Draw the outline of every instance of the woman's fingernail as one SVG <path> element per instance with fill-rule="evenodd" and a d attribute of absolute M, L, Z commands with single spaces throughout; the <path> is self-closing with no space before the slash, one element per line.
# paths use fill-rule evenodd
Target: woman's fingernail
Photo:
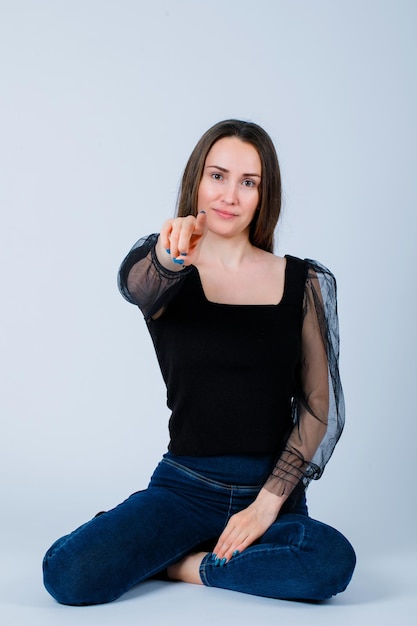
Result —
<path fill-rule="evenodd" d="M 232 557 L 236 556 L 241 553 L 239 551 L 239 550 L 235 550 L 232 554 Z"/>
<path fill-rule="evenodd" d="M 220 567 L 222 567 L 226 564 L 227 560 L 225 557 L 221 559 L 220 563 Z"/>
<path fill-rule="evenodd" d="M 184 260 L 182 259 L 174 258 L 173 261 L 175 263 L 182 265 L 184 264 Z"/>
<path fill-rule="evenodd" d="M 202 210 L 198 213 L 202 214 L 206 214 L 206 211 Z"/>
<path fill-rule="evenodd" d="M 217 556 L 215 559 L 214 565 L 217 566 L 215 567 L 219 566 L 221 561 L 220 560 Z"/>
<path fill-rule="evenodd" d="M 215 553 L 213 553 L 213 558 L 216 559 L 217 559 L 217 554 Z"/>
<path fill-rule="evenodd" d="M 180 255 L 183 256 L 187 256 L 187 253 L 185 252 L 181 252 Z"/>
<path fill-rule="evenodd" d="M 169 253 L 171 252 L 169 248 L 166 249 L 167 254 L 171 254 Z"/>

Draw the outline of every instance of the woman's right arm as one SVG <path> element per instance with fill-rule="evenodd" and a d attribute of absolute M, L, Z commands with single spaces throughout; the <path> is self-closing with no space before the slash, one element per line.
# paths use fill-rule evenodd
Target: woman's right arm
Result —
<path fill-rule="evenodd" d="M 158 317 L 176 292 L 185 276 L 190 270 L 189 266 L 195 257 L 195 251 L 204 233 L 206 217 L 202 214 L 195 218 L 191 216 L 169 220 L 163 225 L 160 235 L 153 234 L 143 238 L 136 242 L 123 261 L 118 274 L 118 284 L 120 292 L 126 300 L 140 308 L 146 320 Z"/>
<path fill-rule="evenodd" d="M 165 252 L 167 258 L 164 264 L 160 261 L 156 249 L 159 238 L 159 234 L 152 234 L 136 242 L 121 264 L 118 275 L 118 284 L 120 292 L 127 301 L 138 306 L 141 310 L 146 320 L 157 316 L 173 296 L 189 269 L 179 264 L 174 264 L 169 255 Z"/>

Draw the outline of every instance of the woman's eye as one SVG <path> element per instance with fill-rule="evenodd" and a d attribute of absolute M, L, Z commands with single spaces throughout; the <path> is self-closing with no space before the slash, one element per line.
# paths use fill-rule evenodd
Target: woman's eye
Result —
<path fill-rule="evenodd" d="M 219 173 L 212 173 L 212 175 L 211 175 L 214 180 L 220 180 L 222 179 L 222 175 Z"/>
<path fill-rule="evenodd" d="M 243 182 L 243 185 L 249 187 L 251 187 L 255 186 L 255 182 L 254 181 L 249 179 L 245 179 Z"/>

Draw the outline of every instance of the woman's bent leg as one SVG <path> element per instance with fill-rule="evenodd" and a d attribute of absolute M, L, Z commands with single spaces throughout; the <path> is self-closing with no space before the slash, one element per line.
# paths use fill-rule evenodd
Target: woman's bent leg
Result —
<path fill-rule="evenodd" d="M 106 603 L 116 599 L 134 585 L 152 576 L 183 556 L 197 545 L 208 538 L 209 531 L 203 520 L 197 519 L 183 497 L 167 489 L 153 487 L 133 495 L 117 507 L 94 518 L 73 532 L 54 543 L 44 558 L 44 585 L 49 592 L 60 604 L 81 605 Z"/>
<path fill-rule="evenodd" d="M 289 514 L 281 516 L 257 543 L 234 557 L 223 567 L 215 566 L 215 560 L 210 553 L 204 558 L 200 567 L 200 575 L 205 585 L 225 588 L 251 594 L 282 599 L 313 600 L 324 600 L 344 590 L 351 579 L 356 561 L 354 550 L 345 537 L 333 528 L 306 516 Z"/>

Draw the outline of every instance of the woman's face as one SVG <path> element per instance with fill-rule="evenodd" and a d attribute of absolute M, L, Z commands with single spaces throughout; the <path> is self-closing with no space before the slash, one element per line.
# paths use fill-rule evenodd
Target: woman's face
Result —
<path fill-rule="evenodd" d="M 198 211 L 204 210 L 207 215 L 207 226 L 209 230 L 225 236 L 231 236 L 245 232 L 249 233 L 249 228 L 259 204 L 259 192 L 262 172 L 260 157 L 254 146 L 235 137 L 225 137 L 216 142 L 208 153 L 198 191 Z"/>

